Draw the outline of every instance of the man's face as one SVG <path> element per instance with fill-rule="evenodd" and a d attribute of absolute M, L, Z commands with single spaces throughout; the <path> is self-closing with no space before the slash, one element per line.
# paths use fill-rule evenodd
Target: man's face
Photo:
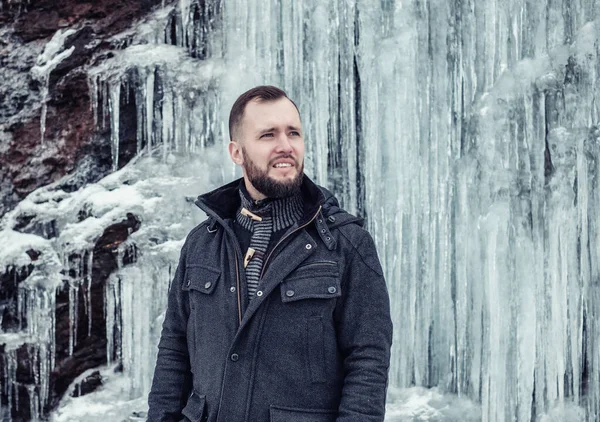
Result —
<path fill-rule="evenodd" d="M 286 97 L 273 101 L 262 101 L 252 100 L 246 105 L 239 133 L 229 147 L 230 154 L 234 162 L 242 166 L 247 189 L 254 199 L 285 197 L 298 193 L 302 182 L 304 159 L 304 143 L 300 117 L 296 108 Z"/>

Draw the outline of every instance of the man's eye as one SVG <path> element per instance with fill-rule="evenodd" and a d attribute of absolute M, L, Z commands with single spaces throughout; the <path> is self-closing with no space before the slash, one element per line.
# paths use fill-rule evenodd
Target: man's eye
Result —
<path fill-rule="evenodd" d="M 272 137 L 274 135 L 271 133 L 266 133 L 262 135 L 261 136 L 260 138 L 268 137 Z"/>
<path fill-rule="evenodd" d="M 292 131 L 291 133 L 290 131 L 290 135 L 299 136 L 300 136 L 300 133 L 296 131 Z"/>

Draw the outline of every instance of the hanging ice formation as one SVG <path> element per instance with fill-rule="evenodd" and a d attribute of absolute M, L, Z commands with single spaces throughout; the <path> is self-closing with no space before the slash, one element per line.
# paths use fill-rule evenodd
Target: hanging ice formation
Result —
<path fill-rule="evenodd" d="M 91 93 L 95 119 L 99 130 L 110 127 L 112 150 L 113 170 L 117 170 L 134 156 L 144 151 L 167 158 L 172 154 L 185 154 L 198 151 L 212 144 L 223 136 L 219 119 L 220 107 L 216 80 L 223 71 L 223 61 L 218 59 L 199 61 L 194 58 L 205 58 L 212 46 L 208 43 L 207 34 L 212 29 L 210 21 L 203 26 L 200 16 L 212 16 L 217 12 L 206 6 L 200 12 L 198 4 L 187 11 L 194 19 L 185 19 L 190 22 L 183 31 L 181 23 L 182 17 L 171 8 L 161 10 L 141 25 L 135 33 L 125 34 L 114 39 L 114 44 L 121 47 L 114 56 L 89 72 Z M 129 126 L 132 139 L 125 139 L 123 125 L 124 115 Z M 131 151 L 123 151 L 123 142 L 129 142 Z M 128 108 L 126 113 L 121 108 Z"/>
<path fill-rule="evenodd" d="M 59 30 L 50 41 L 46 45 L 44 51 L 38 58 L 36 64 L 31 71 L 34 78 L 42 83 L 42 100 L 42 109 L 40 123 L 41 141 L 43 144 L 46 128 L 46 123 L 47 105 L 49 90 L 49 80 L 50 74 L 60 63 L 71 55 L 75 49 L 75 46 L 65 50 L 64 45 L 65 39 L 77 32 L 71 28 L 67 30 Z"/>
<path fill-rule="evenodd" d="M 586 421 L 600 418 L 600 363 L 598 356 L 600 297 L 596 284 L 600 280 L 597 82 L 598 43 L 597 6 L 591 2 L 535 2 L 531 0 L 464 2 L 426 1 L 409 3 L 400 1 L 292 2 L 244 0 L 201 2 L 180 1 L 178 10 L 168 6 L 113 41 L 121 50 L 88 73 L 98 129 L 110 129 L 116 182 L 125 180 L 138 163 L 124 164 L 140 153 L 160 158 L 165 175 L 184 165 L 188 153 L 200 161 L 224 147 L 227 135 L 223 125 L 235 96 L 259 82 L 280 85 L 300 105 L 307 142 L 307 174 L 337 192 L 347 210 L 364 214 L 379 249 L 388 281 L 395 325 L 390 391 L 412 386 L 434 387 L 480 404 L 481 421 L 500 421 L 558 417 L 567 403 Z M 185 205 L 166 215 L 152 206 L 140 213 L 157 224 L 129 239 L 139 255 L 135 263 L 118 268 L 105 286 L 107 361 L 121 360 L 129 378 L 132 398 L 147 393 L 152 369 L 151 351 L 157 339 L 166 289 L 177 254 L 190 214 Z M 234 175 L 215 160 L 210 184 Z M 132 179 L 134 184 L 156 173 L 156 162 Z M 163 185 L 159 190 L 161 201 L 178 196 Z M 12 361 L 6 361 L 5 371 L 13 371 Z"/>
<path fill-rule="evenodd" d="M 0 334 L 0 342 L 3 346 L 3 358 L 0 366 L 3 371 L 2 376 L 4 380 L 3 391 L 8 400 L 8 410 L 12 406 L 19 407 L 19 385 L 15 382 L 20 361 L 24 359 L 30 360 L 35 371 L 32 384 L 27 386 L 29 397 L 30 414 L 33 420 L 38 420 L 49 397 L 49 372 L 54 368 L 55 346 L 55 294 L 62 282 L 57 273 L 59 265 L 58 259 L 48 242 L 35 236 L 17 233 L 7 229 L 2 234 L 2 239 L 5 245 L 2 258 L 0 260 L 0 268 L 6 268 L 6 274 L 13 275 L 15 282 L 12 288 L 18 288 L 16 307 L 18 311 L 17 322 L 18 330 Z M 23 266 L 26 261 L 21 249 L 33 248 L 45 254 L 45 262 L 31 269 Z M 16 283 L 20 267 L 27 273 L 27 278 L 18 285 Z M 7 282 L 4 288 L 9 288 Z"/>

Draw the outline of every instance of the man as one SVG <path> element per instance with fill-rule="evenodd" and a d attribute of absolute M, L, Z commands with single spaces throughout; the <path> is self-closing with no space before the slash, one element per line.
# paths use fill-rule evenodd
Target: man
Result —
<path fill-rule="evenodd" d="M 243 168 L 243 178 L 199 197 L 197 204 L 210 217 L 188 234 L 170 291 L 153 383 L 149 398 L 149 421 L 271 422 L 356 422 L 383 421 L 392 332 L 387 289 L 372 238 L 361 226 L 361 220 L 343 211 L 331 193 L 315 184 L 303 174 L 304 140 L 298 109 L 282 90 L 271 86 L 259 86 L 241 95 L 232 107 L 229 124 L 230 136 L 229 152 L 233 161 Z"/>

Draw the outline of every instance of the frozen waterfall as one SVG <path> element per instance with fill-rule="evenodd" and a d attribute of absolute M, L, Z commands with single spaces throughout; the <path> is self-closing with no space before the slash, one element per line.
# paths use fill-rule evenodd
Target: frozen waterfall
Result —
<path fill-rule="evenodd" d="M 103 307 L 106 316 L 107 364 L 122 363 L 125 377 L 96 396 L 124 412 L 142 406 L 149 389 L 168 285 L 183 237 L 202 217 L 184 197 L 194 196 L 237 176 L 225 153 L 228 111 L 238 94 L 259 83 L 281 86 L 299 106 L 306 135 L 306 171 L 316 182 L 334 190 L 347 210 L 365 216 L 381 256 L 392 301 L 394 336 L 387 421 L 588 421 L 600 419 L 600 222 L 598 94 L 600 32 L 597 3 L 590 0 L 488 0 L 342 1 L 294 0 L 181 1 L 157 10 L 112 40 L 117 52 L 87 70 L 97 130 L 110 129 L 114 173 L 100 182 L 68 195 L 48 187 L 35 192 L 2 220 L 0 239 L 22 248 L 0 252 L 1 265 L 20 268 L 29 263 L 24 252 L 35 244 L 49 252 L 19 288 L 23 291 L 22 312 L 28 316 L 25 336 L 38 338 L 37 413 L 44 407 L 48 371 L 52 370 L 55 339 L 51 336 L 53 296 L 59 289 L 71 289 L 72 307 L 90 277 L 91 264 L 85 264 L 102 229 L 133 211 L 141 218 L 141 228 L 119 247 L 119 265 L 105 287 L 105 303 L 86 303 L 86 307 Z M 53 220 L 58 237 L 50 240 L 13 231 L 21 214 L 34 215 L 39 224 Z M 85 397 L 67 398 L 55 416 L 56 421 L 103 420 L 109 406 L 96 416 L 83 413 Z M 9 381 L 16 367 L 10 349 L 21 340 L 13 333 L 2 333 L 0 343 L 8 344 L 3 367 Z M 123 144 L 123 124 L 135 130 L 135 149 L 129 154 Z M 73 329 L 90 321 L 81 321 L 72 310 Z M 80 209 L 86 209 L 90 217 L 81 221 Z M 137 256 L 126 265 L 122 256 Z M 114 398 L 135 403 L 128 407 Z M 65 271 L 73 276 L 64 284 Z"/>

